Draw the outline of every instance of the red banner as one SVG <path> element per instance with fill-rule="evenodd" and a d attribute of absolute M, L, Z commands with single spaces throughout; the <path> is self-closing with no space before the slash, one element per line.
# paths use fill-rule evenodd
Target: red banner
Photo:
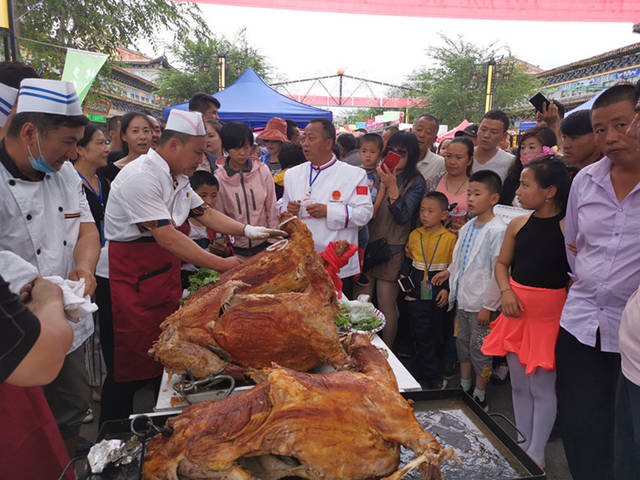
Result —
<path fill-rule="evenodd" d="M 640 2 L 636 0 L 418 0 L 240 0 L 194 0 L 199 3 L 265 8 L 361 14 L 420 17 L 463 18 L 506 20 L 573 21 L 615 22 L 640 22 Z"/>

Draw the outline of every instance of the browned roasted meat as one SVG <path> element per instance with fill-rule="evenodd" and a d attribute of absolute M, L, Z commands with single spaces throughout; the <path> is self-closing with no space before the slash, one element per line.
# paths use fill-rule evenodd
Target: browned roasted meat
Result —
<path fill-rule="evenodd" d="M 218 282 L 204 287 L 197 291 L 185 304 L 196 300 L 211 290 L 220 286 L 231 280 L 235 280 L 245 283 L 237 289 L 239 293 L 277 293 L 303 291 L 308 287 L 308 280 L 299 274 L 298 266 L 302 264 L 307 257 L 312 256 L 319 257 L 314 248 L 313 238 L 311 232 L 303 222 L 285 211 L 280 217 L 281 224 L 280 228 L 288 233 L 287 239 L 252 257 L 237 267 L 222 274 Z"/>
<path fill-rule="evenodd" d="M 288 476 L 315 480 L 362 479 L 380 478 L 390 474 L 398 467 L 400 444 L 423 456 L 416 463 L 423 463 L 421 470 L 423 479 L 440 479 L 439 464 L 451 452 L 444 452 L 437 441 L 419 425 L 410 406 L 398 392 L 393 374 L 381 353 L 368 343 L 368 338 L 354 335 L 348 343 L 348 349 L 361 365 L 361 372 L 341 371 L 324 374 L 308 374 L 282 368 L 266 370 L 266 380 L 247 392 L 216 402 L 203 402 L 190 407 L 167 422 L 174 432 L 168 439 L 158 434 L 150 443 L 145 456 L 143 471 L 146 480 L 175 480 L 179 478 L 210 479 L 277 480 Z"/>
<path fill-rule="evenodd" d="M 290 233 L 289 244 L 283 249 L 266 252 L 226 275 L 212 288 L 202 289 L 179 310 L 167 318 L 161 325 L 163 332 L 150 351 L 151 355 L 173 373 L 183 373 L 187 370 L 197 378 L 224 371 L 227 362 L 219 356 L 222 349 L 230 362 L 249 369 L 268 367 L 273 363 L 304 372 L 326 362 L 337 368 L 346 368 L 352 364 L 340 343 L 334 321 L 338 312 L 334 287 L 319 257 L 313 250 L 313 244 L 307 227 L 295 217 L 283 226 Z M 276 265 L 275 272 L 267 276 L 270 266 Z"/>

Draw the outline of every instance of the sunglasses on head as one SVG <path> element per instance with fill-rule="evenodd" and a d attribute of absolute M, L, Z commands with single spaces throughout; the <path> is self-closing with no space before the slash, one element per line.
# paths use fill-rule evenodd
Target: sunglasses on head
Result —
<path fill-rule="evenodd" d="M 408 153 L 406 149 L 399 147 L 390 147 L 389 146 L 388 151 L 398 154 L 398 155 L 403 156 L 407 154 Z"/>

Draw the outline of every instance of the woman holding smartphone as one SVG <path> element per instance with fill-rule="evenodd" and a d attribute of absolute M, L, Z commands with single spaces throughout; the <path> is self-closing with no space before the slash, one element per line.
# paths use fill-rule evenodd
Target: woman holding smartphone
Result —
<path fill-rule="evenodd" d="M 399 293 L 399 286 L 397 282 L 404 258 L 404 250 L 410 231 L 426 189 L 425 181 L 415 166 L 420 156 L 418 141 L 413 133 L 399 132 L 391 136 L 383 153 L 384 161 L 377 170 L 380 177 L 380 188 L 374 208 L 374 217 L 369 225 L 370 233 L 369 245 L 385 243 L 388 259 L 371 267 L 364 272 L 370 280 L 366 286 L 357 288 L 357 294 L 367 293 L 371 295 L 376 292 L 378 307 L 386 317 L 386 325 L 382 333 L 383 339 L 390 348 L 393 344 L 397 333 L 398 314 L 396 300 Z M 365 254 L 365 268 L 367 267 Z"/>

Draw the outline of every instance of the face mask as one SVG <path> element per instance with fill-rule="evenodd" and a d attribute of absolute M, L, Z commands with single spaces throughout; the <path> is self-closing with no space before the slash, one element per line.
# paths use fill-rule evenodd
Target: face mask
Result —
<path fill-rule="evenodd" d="M 524 154 L 522 154 L 521 153 L 520 160 L 523 166 L 527 164 L 532 160 L 539 156 L 541 154 L 537 153 L 528 153 Z"/>
<path fill-rule="evenodd" d="M 29 155 L 29 161 L 33 169 L 46 174 L 53 173 L 57 173 L 57 170 L 50 165 L 45 159 L 41 152 L 39 141 L 39 136 L 37 133 L 37 140 L 38 148 L 40 155 L 38 159 L 34 158 L 28 145 L 27 148 Z"/>

